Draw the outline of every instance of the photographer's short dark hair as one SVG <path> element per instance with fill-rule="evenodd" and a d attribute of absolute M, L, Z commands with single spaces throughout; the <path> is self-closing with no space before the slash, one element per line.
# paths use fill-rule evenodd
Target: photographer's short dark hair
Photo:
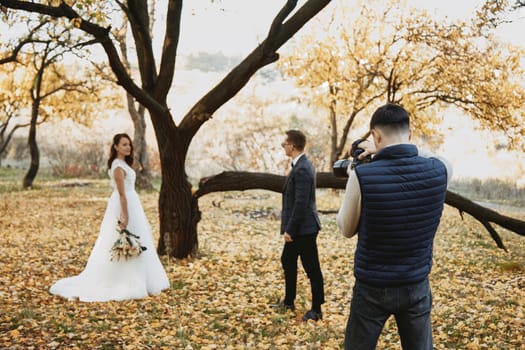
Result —
<path fill-rule="evenodd" d="M 302 132 L 298 130 L 290 130 L 286 131 L 287 141 L 295 146 L 299 151 L 303 151 L 305 147 L 306 143 L 306 137 L 303 132 Z"/>
<path fill-rule="evenodd" d="M 401 106 L 397 104 L 389 103 L 380 107 L 376 110 L 372 116 L 370 123 L 370 129 L 377 127 L 388 129 L 394 131 L 408 131 L 410 126 L 409 113 Z"/>

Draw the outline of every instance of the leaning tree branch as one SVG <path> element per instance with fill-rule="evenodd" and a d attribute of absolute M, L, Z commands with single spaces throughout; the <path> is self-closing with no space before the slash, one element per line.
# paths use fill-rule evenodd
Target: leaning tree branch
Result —
<path fill-rule="evenodd" d="M 155 57 L 154 54 L 152 41 L 149 29 L 150 27 L 149 21 L 150 21 L 147 1 L 139 0 L 127 0 L 127 13 L 130 27 L 135 43 L 135 50 L 137 57 L 139 70 L 142 82 L 142 86 L 148 93 L 152 93 L 155 86 L 157 77 Z M 171 1 L 169 7 L 171 7 Z"/>
<path fill-rule="evenodd" d="M 19 42 L 9 55 L 0 59 L 0 65 L 11 62 L 13 62 L 17 61 L 17 57 L 19 52 L 20 52 L 24 45 L 25 45 L 31 42 L 28 40 L 24 40 L 20 42 Z"/>
<path fill-rule="evenodd" d="M 276 38 L 280 31 L 285 20 L 289 15 L 293 11 L 297 4 L 297 0 L 287 0 L 286 4 L 283 7 L 276 16 L 273 21 L 270 27 L 269 34 L 268 32 L 267 38 L 264 42 L 263 52 L 266 53 L 274 52 L 278 47 L 273 47 L 276 43 L 273 38 Z"/>
<path fill-rule="evenodd" d="M 264 173 L 227 171 L 219 174 L 208 177 L 202 178 L 199 183 L 199 187 L 193 195 L 198 198 L 210 193 L 228 191 L 241 191 L 259 189 L 267 190 L 281 193 L 285 182 L 285 176 Z M 501 238 L 491 224 L 493 223 L 518 234 L 525 237 L 525 221 L 520 220 L 503 215 L 491 209 L 482 206 L 454 192 L 447 191 L 445 203 L 458 209 L 460 214 L 467 213 L 482 223 L 496 243 L 498 247 L 507 251 Z M 317 174 L 317 188 L 346 189 L 346 179 L 338 178 L 331 173 L 321 172 Z"/>
<path fill-rule="evenodd" d="M 169 2 L 167 12 L 165 36 L 158 75 L 154 93 L 157 100 L 165 102 L 173 81 L 178 50 L 178 46 L 181 29 L 182 0 Z"/>
<path fill-rule="evenodd" d="M 212 117 L 213 113 L 243 88 L 256 71 L 265 66 L 278 60 L 279 56 L 276 51 L 328 4 L 330 0 L 307 0 L 302 7 L 296 11 L 294 15 L 285 22 L 283 22 L 296 6 L 296 1 L 288 0 L 274 19 L 268 34 L 264 41 L 256 48 L 241 62 L 220 82 L 194 105 L 186 115 L 180 124 L 180 129 L 184 131 L 189 141 L 192 138 L 203 124 Z"/>

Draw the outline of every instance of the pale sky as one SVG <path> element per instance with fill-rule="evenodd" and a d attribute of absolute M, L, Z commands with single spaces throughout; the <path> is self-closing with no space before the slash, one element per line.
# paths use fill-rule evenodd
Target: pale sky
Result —
<path fill-rule="evenodd" d="M 216 0 L 212 4 L 211 0 L 193 0 L 185 3 L 182 21 L 182 29 L 179 47 L 182 55 L 198 51 L 215 52 L 220 51 L 232 55 L 241 55 L 251 51 L 266 35 L 272 20 L 281 7 L 285 0 Z M 440 17 L 454 19 L 470 17 L 483 0 L 404 0 L 410 5 L 428 10 L 430 14 Z M 504 39 L 525 47 L 525 21 L 525 13 L 522 12 L 522 18 L 514 23 L 503 25 L 498 31 Z M 334 0 L 323 11 L 328 11 L 342 1 L 346 4 L 351 3 L 351 0 Z M 296 8 L 300 8 L 306 0 L 299 0 Z M 163 28 L 159 28 L 162 34 Z"/>
<path fill-rule="evenodd" d="M 201 51 L 213 53 L 220 51 L 228 55 L 244 55 L 254 49 L 256 45 L 264 39 L 270 26 L 272 20 L 286 0 L 192 0 L 184 2 L 179 47 L 179 52 L 182 56 Z M 400 0 L 416 7 L 426 9 L 434 16 L 454 19 L 470 17 L 483 0 Z M 525 11 L 521 11 L 514 22 L 502 25 L 497 31 L 505 40 L 525 47 Z M 155 36 L 156 46 L 160 52 L 165 26 L 165 11 L 160 9 L 156 13 L 157 19 L 154 31 L 160 35 Z M 16 32 L 25 31 L 25 26 L 22 22 L 15 30 L 5 28 L 5 24 L 0 21 L 0 29 L 3 36 L 7 32 Z M 354 0 L 333 0 L 321 13 L 327 13 L 335 6 L 341 3 L 350 4 Z M 300 8 L 307 0 L 299 0 L 296 9 Z M 165 4 L 165 0 L 157 0 L 161 9 Z M 320 19 L 319 15 L 311 23 Z M 299 34 L 307 29 L 303 28 Z M 307 27 L 314 24 L 310 23 Z"/>
<path fill-rule="evenodd" d="M 272 20 L 286 0 L 191 0 L 184 3 L 179 46 L 179 56 L 183 56 L 201 51 L 212 53 L 220 51 L 227 55 L 233 55 L 244 56 L 253 50 L 265 37 Z M 448 154 L 453 162 L 458 174 L 465 176 L 475 176 L 488 171 L 483 165 L 487 163 L 486 153 L 482 148 L 477 155 L 470 156 L 465 160 L 463 155 L 466 147 L 465 136 L 460 133 L 448 136 L 448 141 L 443 150 L 457 150 Z M 423 8 L 436 17 L 454 19 L 471 17 L 475 10 L 483 1 L 477 0 L 400 0 L 419 8 Z M 525 47 L 525 11 L 522 11 L 517 20 L 510 24 L 499 27 L 498 32 L 504 40 Z M 213 82 L 202 81 L 202 77 L 196 81 L 190 78 L 189 84 L 195 85 L 192 89 L 188 88 L 187 104 L 181 96 L 177 100 L 177 109 L 181 109 L 180 114 L 199 97 L 209 89 Z M 505 164 L 512 164 L 517 161 L 497 158 L 501 160 L 501 164 L 492 163 L 491 171 L 505 169 Z M 162 35 L 164 31 L 164 18 L 159 17 L 154 32 Z M 343 2 L 347 4 L 354 0 L 333 0 L 323 12 L 328 12 L 339 3 Z M 162 44 L 162 36 L 156 38 L 157 54 Z M 315 19 L 298 33 L 303 33 L 319 19 Z M 297 9 L 302 6 L 307 0 L 298 0 Z M 162 16 L 164 11 L 158 9 L 157 15 Z M 5 31 L 0 22 L 0 30 L 5 36 Z M 465 130 L 471 129 L 472 125 L 464 125 Z M 183 78 L 183 73 L 179 72 L 179 78 Z M 177 79 L 177 84 L 181 84 L 181 79 Z M 459 148 L 464 151 L 458 153 Z M 216 79 L 222 78 L 221 74 Z M 164 0 L 158 0 L 159 4 Z M 497 174 L 485 174 L 494 176 Z"/>

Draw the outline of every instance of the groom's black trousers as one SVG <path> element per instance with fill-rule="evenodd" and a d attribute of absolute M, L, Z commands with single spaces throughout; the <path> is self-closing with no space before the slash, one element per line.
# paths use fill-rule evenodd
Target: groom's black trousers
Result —
<path fill-rule="evenodd" d="M 310 281 L 312 298 L 312 309 L 321 312 L 321 304 L 325 303 L 324 296 L 324 283 L 319 261 L 317 245 L 316 243 L 317 233 L 311 235 L 294 237 L 292 242 L 286 242 L 282 251 L 281 261 L 285 276 L 285 289 L 286 293 L 284 303 L 288 305 L 293 304 L 296 296 L 297 272 L 297 263 L 298 257 L 301 257 L 301 261 L 304 269 Z"/>

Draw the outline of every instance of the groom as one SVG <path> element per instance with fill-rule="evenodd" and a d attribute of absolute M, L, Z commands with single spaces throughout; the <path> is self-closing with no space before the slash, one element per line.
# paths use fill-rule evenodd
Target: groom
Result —
<path fill-rule="evenodd" d="M 312 298 L 312 308 L 303 317 L 303 321 L 322 319 L 321 305 L 324 301 L 324 291 L 323 278 L 320 266 L 316 241 L 317 235 L 321 227 L 316 208 L 315 190 L 316 186 L 315 171 L 313 165 L 304 153 L 306 138 L 302 132 L 297 130 L 288 130 L 286 138 L 282 145 L 287 156 L 292 159 L 292 168 L 286 180 L 283 192 L 282 206 L 281 232 L 284 236 L 285 242 L 281 258 L 282 265 L 285 277 L 285 298 L 280 303 L 271 305 L 276 308 L 295 310 L 294 302 L 296 295 L 297 271 L 297 260 L 300 255 L 303 267 L 310 281 Z"/>

